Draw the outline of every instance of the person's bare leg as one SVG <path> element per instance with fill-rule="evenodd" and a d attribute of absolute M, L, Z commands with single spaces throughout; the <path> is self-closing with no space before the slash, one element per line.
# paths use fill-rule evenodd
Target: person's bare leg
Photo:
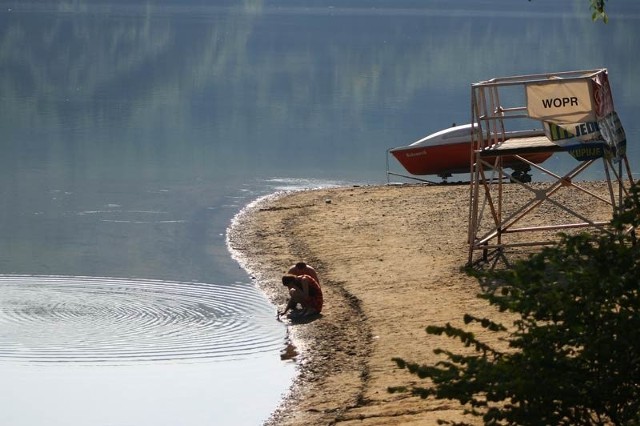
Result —
<path fill-rule="evenodd" d="M 289 309 L 294 311 L 297 307 L 298 303 L 300 304 L 303 309 L 304 307 L 304 297 L 303 293 L 299 290 L 295 288 L 291 288 L 289 292 L 290 296 L 290 300 L 288 304 Z"/>

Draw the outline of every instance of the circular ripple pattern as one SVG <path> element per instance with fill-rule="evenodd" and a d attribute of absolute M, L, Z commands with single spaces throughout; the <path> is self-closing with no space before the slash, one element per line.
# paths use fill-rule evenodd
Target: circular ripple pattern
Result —
<path fill-rule="evenodd" d="M 257 290 L 244 284 L 223 285 L 130 279 L 52 276 L 0 276 L 0 361 L 119 363 L 172 360 L 218 360 L 243 357 L 255 353 L 277 350 L 283 345 L 283 330 L 275 324 L 273 311 Z"/>

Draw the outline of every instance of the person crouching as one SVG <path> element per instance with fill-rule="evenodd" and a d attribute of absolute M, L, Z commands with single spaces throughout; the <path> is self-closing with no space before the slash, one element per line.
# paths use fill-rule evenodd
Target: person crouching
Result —
<path fill-rule="evenodd" d="M 301 275 L 297 276 L 292 274 L 285 274 L 282 278 L 283 285 L 287 287 L 289 291 L 290 298 L 283 312 L 278 312 L 278 316 L 284 315 L 290 310 L 294 311 L 296 317 L 315 315 L 321 312 L 323 304 L 323 297 L 321 287 L 313 277 L 306 275 Z M 301 306 L 301 310 L 295 311 L 296 308 L 299 303 Z"/>

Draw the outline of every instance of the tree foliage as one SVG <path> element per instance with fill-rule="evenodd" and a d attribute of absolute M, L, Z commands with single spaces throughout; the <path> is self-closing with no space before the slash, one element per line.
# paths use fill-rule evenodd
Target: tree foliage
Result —
<path fill-rule="evenodd" d="M 427 334 L 450 336 L 473 349 L 468 356 L 439 349 L 435 351 L 443 360 L 433 365 L 423 365 L 394 358 L 398 366 L 430 381 L 428 385 L 408 389 L 400 387 L 390 388 L 392 392 L 409 391 L 424 398 L 455 399 L 469 407 L 468 412 L 483 419 L 484 424 L 529 425 L 639 425 L 640 420 L 640 245 L 636 244 L 635 234 L 627 231 L 640 224 L 640 187 L 634 186 L 625 202 L 624 208 L 611 222 L 615 233 L 564 235 L 556 246 L 548 247 L 505 270 L 479 273 L 478 278 L 490 289 L 479 296 L 501 310 L 514 313 L 516 319 L 510 328 L 489 319 L 465 315 L 465 324 L 477 323 L 490 333 L 498 333 L 507 341 L 509 348 L 501 351 L 482 341 L 471 332 L 450 325 L 426 327 Z"/>
<path fill-rule="evenodd" d="M 601 19 L 605 24 L 608 23 L 608 16 L 605 9 L 605 4 L 607 0 L 590 0 L 590 8 L 592 15 L 592 21 L 596 21 Z M 533 0 L 529 0 L 530 2 Z"/>
<path fill-rule="evenodd" d="M 605 4 L 607 0 L 590 0 L 590 9 L 592 13 L 592 20 L 597 21 L 598 19 L 602 19 L 604 23 L 608 23 L 608 16 L 605 10 Z"/>

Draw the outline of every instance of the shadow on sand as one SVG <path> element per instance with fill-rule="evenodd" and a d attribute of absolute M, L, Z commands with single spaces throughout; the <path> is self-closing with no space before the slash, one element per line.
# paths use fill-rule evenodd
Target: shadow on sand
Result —
<path fill-rule="evenodd" d="M 289 321 L 290 319 L 291 324 L 307 324 L 314 321 L 314 320 L 319 319 L 322 317 L 322 313 L 306 314 L 297 314 L 297 316 L 295 312 L 288 316 Z"/>

